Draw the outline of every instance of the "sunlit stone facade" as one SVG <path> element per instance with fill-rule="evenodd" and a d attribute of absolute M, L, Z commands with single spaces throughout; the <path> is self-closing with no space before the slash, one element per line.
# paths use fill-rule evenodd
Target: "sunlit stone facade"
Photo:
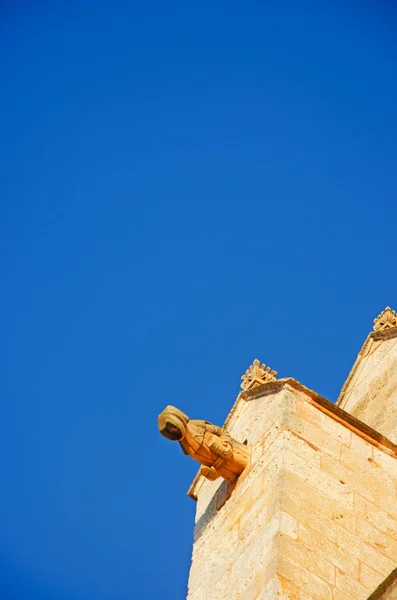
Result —
<path fill-rule="evenodd" d="M 243 388 L 223 427 L 233 439 L 247 446 L 250 458 L 247 466 L 233 484 L 221 478 L 211 481 L 199 471 L 188 493 L 197 501 L 196 522 L 187 600 L 397 600 L 397 540 L 397 322 L 395 313 L 387 308 L 375 321 L 374 331 L 370 333 L 343 388 L 337 404 L 333 404 L 291 378 L 277 380 L 273 371 L 256 361 L 244 375 Z"/>

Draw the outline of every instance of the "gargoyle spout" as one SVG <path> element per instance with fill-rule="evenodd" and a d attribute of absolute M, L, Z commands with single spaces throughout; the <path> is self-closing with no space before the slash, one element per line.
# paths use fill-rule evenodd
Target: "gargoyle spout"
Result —
<path fill-rule="evenodd" d="M 233 439 L 225 429 L 203 420 L 192 420 L 178 408 L 168 405 L 158 417 L 158 425 L 161 434 L 168 439 L 179 443 L 184 453 L 202 464 L 201 473 L 211 481 L 221 477 L 230 482 L 234 482 L 247 465 L 249 458 L 249 451 L 247 446 Z"/>

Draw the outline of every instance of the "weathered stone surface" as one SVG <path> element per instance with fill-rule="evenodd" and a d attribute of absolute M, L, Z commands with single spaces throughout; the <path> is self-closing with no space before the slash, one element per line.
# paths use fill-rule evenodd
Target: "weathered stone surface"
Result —
<path fill-rule="evenodd" d="M 397 314 L 387 308 L 375 321 L 374 331 L 368 337 L 343 389 L 337 407 L 293 379 L 275 380 L 275 372 L 255 361 L 243 377 L 243 388 L 222 428 L 200 421 L 191 421 L 173 406 L 166 409 L 160 428 L 172 439 L 178 439 L 184 451 L 203 464 L 190 488 L 189 495 L 197 501 L 196 520 L 188 600 L 397 600 L 397 446 L 392 442 L 397 440 Z"/>
<path fill-rule="evenodd" d="M 241 401 L 247 404 L 230 424 L 230 435 L 240 442 L 248 438 L 252 449 L 250 462 L 233 487 L 231 494 L 225 502 L 216 501 L 224 491 L 218 481 L 196 480 L 198 518 L 189 587 L 188 600 L 200 598 L 204 600 L 337 600 L 366 600 L 376 587 L 397 565 L 397 490 L 395 474 L 397 459 L 397 448 L 374 432 L 350 418 L 333 405 L 320 400 L 307 389 L 291 380 L 281 380 L 269 390 L 264 386 L 264 393 Z M 388 511 L 385 504 L 394 506 Z"/>
<path fill-rule="evenodd" d="M 341 407 L 372 427 L 393 441 L 397 443 L 397 321 L 396 312 L 387 307 L 375 320 L 374 331 L 369 334 L 343 387 L 337 403 Z"/>

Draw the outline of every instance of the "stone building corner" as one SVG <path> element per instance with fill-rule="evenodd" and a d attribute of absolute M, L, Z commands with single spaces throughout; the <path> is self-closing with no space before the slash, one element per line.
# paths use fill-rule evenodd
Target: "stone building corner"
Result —
<path fill-rule="evenodd" d="M 375 321 L 374 329 L 367 337 L 335 405 L 292 378 L 276 379 L 277 372 L 255 360 L 243 376 L 242 389 L 222 428 L 214 429 L 220 440 L 209 444 L 219 452 L 212 458 L 216 477 L 211 480 L 212 466 L 200 469 L 188 492 L 197 503 L 193 550 L 188 587 L 188 600 L 397 600 L 397 314 L 388 307 Z M 232 449 L 247 447 L 249 459 L 243 471 L 229 479 L 218 476 L 220 467 L 232 459 Z M 205 430 L 200 443 L 205 445 L 209 432 Z"/>

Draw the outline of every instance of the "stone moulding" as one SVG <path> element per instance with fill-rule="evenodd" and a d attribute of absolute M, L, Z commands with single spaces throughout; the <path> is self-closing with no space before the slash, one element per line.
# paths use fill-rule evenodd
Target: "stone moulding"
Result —
<path fill-rule="evenodd" d="M 230 419 L 239 416 L 244 409 L 247 401 L 253 401 L 257 398 L 277 392 L 284 386 L 289 386 L 305 394 L 309 403 L 315 406 L 322 412 L 343 425 L 365 440 L 393 457 L 397 457 L 397 445 L 392 442 L 381 434 L 339 407 L 323 397 L 313 390 L 309 389 L 298 381 L 292 378 L 285 378 L 272 382 L 271 385 L 265 383 L 247 392 L 240 393 L 230 413 L 225 422 L 224 426 L 226 429 Z M 192 499 L 197 500 L 198 494 L 205 480 L 203 476 L 198 472 L 193 481 L 187 493 Z"/>

